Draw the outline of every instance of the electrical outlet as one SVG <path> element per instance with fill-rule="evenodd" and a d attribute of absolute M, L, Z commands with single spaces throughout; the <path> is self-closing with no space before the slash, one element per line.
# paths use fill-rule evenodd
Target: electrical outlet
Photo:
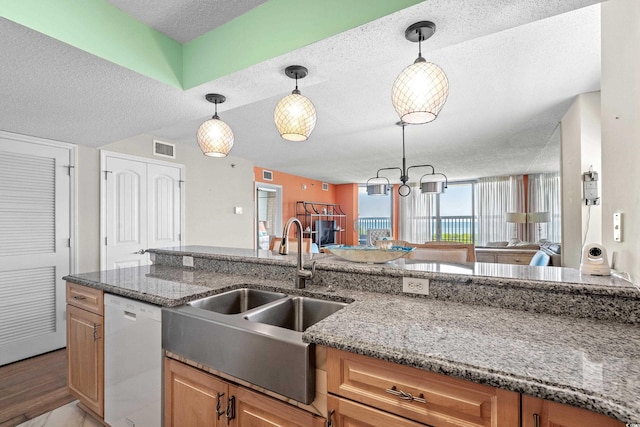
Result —
<path fill-rule="evenodd" d="M 417 278 L 407 277 L 403 277 L 403 292 L 408 293 L 424 295 L 429 295 L 429 279 Z"/>
<path fill-rule="evenodd" d="M 193 267 L 194 265 L 194 260 L 192 256 L 183 256 L 183 266 L 188 267 Z"/>

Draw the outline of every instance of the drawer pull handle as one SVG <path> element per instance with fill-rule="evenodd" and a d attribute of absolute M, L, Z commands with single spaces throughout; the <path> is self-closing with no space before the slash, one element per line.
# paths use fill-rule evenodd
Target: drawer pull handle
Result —
<path fill-rule="evenodd" d="M 421 403 L 426 403 L 426 401 L 423 394 L 421 394 L 417 397 L 412 395 L 411 393 L 400 390 L 397 389 L 396 386 L 392 386 L 392 388 L 390 389 L 386 389 L 386 392 L 395 396 L 397 396 L 404 400 L 411 401 L 415 401 Z"/>
<path fill-rule="evenodd" d="M 82 295 L 77 295 L 73 297 L 73 299 L 78 300 L 86 300 L 87 298 L 86 296 Z"/>
<path fill-rule="evenodd" d="M 540 427 L 540 418 L 538 414 L 536 413 L 533 414 L 534 422 L 534 427 Z"/>

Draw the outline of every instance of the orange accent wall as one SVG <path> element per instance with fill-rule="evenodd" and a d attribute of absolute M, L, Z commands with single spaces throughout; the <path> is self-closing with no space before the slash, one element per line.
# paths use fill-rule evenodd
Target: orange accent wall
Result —
<path fill-rule="evenodd" d="M 358 184 L 341 184 L 336 186 L 336 203 L 340 204 L 341 209 L 346 213 L 346 223 L 345 241 L 342 243 L 349 245 L 358 245 L 358 232 L 355 226 L 355 221 L 358 217 Z"/>
<path fill-rule="evenodd" d="M 262 175 L 264 168 L 255 165 L 254 170 L 254 178 L 256 182 L 260 182 L 282 186 L 283 206 L 283 222 L 292 217 L 296 216 L 295 207 L 296 201 L 306 201 L 326 203 L 336 203 L 336 187 L 333 183 L 328 185 L 328 191 L 322 191 L 322 181 L 319 181 L 307 178 L 267 169 L 273 173 L 273 181 L 262 181 Z"/>

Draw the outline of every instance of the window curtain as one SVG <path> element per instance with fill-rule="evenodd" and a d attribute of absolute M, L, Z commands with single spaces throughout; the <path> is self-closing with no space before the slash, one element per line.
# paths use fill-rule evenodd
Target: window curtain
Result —
<path fill-rule="evenodd" d="M 530 240 L 535 241 L 544 238 L 553 242 L 560 242 L 561 236 L 561 199 L 560 176 L 559 172 L 549 173 L 529 175 L 528 180 L 528 199 L 529 212 L 549 212 L 551 221 L 547 223 L 529 225 L 529 232 Z"/>
<path fill-rule="evenodd" d="M 433 217 L 435 217 L 436 195 L 430 194 L 423 194 L 418 187 L 413 187 L 411 193 L 406 197 L 400 197 L 399 210 L 399 239 L 414 243 L 422 243 L 433 240 L 435 233 L 435 226 Z"/>
<path fill-rule="evenodd" d="M 523 176 L 507 176 L 480 178 L 476 184 L 477 204 L 478 238 L 478 246 L 486 246 L 488 242 L 507 241 L 516 237 L 522 240 L 526 233 L 525 224 L 506 223 L 506 212 L 524 212 L 525 205 Z"/>

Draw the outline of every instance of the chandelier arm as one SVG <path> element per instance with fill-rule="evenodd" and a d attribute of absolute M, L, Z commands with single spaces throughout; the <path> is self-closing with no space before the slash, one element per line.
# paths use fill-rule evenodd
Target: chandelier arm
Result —
<path fill-rule="evenodd" d="M 426 164 L 422 165 L 414 165 L 407 168 L 407 174 L 409 170 L 413 168 L 430 167 L 432 171 L 431 175 L 432 174 L 436 174 L 433 166 L 429 164 Z"/>
<path fill-rule="evenodd" d="M 387 168 L 382 168 L 378 170 L 376 174 L 376 178 L 385 178 L 379 176 L 380 171 L 387 170 L 399 170 L 403 175 L 404 171 L 399 167 L 389 167 Z"/>
<path fill-rule="evenodd" d="M 387 181 L 387 185 L 390 185 L 389 179 L 388 178 L 383 176 L 384 177 L 377 176 L 368 179 L 365 185 L 369 185 L 369 183 L 371 180 L 380 179 L 385 179 Z"/>

